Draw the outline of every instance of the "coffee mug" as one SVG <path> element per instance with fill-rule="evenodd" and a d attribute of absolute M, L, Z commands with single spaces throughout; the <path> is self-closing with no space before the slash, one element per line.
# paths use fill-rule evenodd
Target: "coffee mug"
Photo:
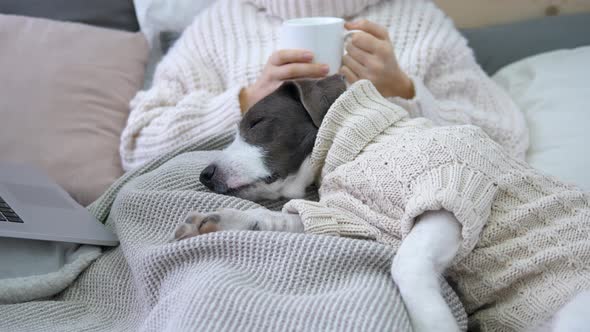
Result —
<path fill-rule="evenodd" d="M 329 75 L 338 73 L 342 63 L 342 57 L 344 54 L 344 42 L 347 37 L 358 30 L 345 31 L 344 26 L 345 20 L 335 17 L 309 17 L 307 18 L 300 18 L 284 21 L 280 30 L 279 45 L 279 49 L 304 49 L 313 52 L 314 56 L 313 62 L 325 64 L 329 65 Z"/>

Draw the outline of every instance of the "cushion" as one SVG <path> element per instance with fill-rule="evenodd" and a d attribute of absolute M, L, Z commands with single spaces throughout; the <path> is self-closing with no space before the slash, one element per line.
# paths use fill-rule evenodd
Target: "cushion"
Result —
<path fill-rule="evenodd" d="M 137 11 L 138 20 L 142 31 L 147 35 L 150 42 L 157 41 L 160 31 L 183 31 L 193 21 L 194 17 L 216 0 L 134 0 Z"/>
<path fill-rule="evenodd" d="M 590 156 L 587 145 L 590 140 L 590 105 L 588 98 L 590 91 L 588 80 L 590 73 L 588 62 L 590 58 L 590 45 L 576 49 L 555 51 L 527 58 L 501 69 L 493 78 L 499 84 L 508 92 L 525 114 L 530 130 L 531 145 L 527 154 L 527 161 L 533 166 L 568 182 L 573 183 L 590 192 Z"/>
<path fill-rule="evenodd" d="M 164 56 L 173 45 L 180 37 L 181 36 L 181 32 L 173 31 L 164 31 L 160 33 L 160 45 L 162 53 Z"/>
<path fill-rule="evenodd" d="M 561 49 L 574 48 L 590 44 L 590 33 L 584 33 L 589 31 L 590 14 L 572 15 L 549 17 L 502 25 L 480 28 L 462 30 L 474 52 L 478 62 L 488 74 L 492 75 L 504 66 L 524 58 L 541 53 Z"/>
<path fill-rule="evenodd" d="M 156 66 L 162 58 L 165 52 L 162 52 L 161 40 L 161 33 L 165 31 L 172 33 L 173 40 L 164 40 L 165 44 L 163 48 L 167 51 L 171 44 L 176 40 L 178 35 L 186 28 L 201 11 L 216 1 L 214 0 L 134 0 L 138 19 L 141 30 L 146 36 L 152 48 L 148 64 L 145 75 L 144 88 L 148 89 L 151 85 Z"/>
<path fill-rule="evenodd" d="M 49 1 L 45 0 L 2 0 L 0 3 L 0 13 L 43 18 L 47 18 L 56 20 L 78 22 L 103 27 L 133 31 L 138 31 L 139 27 L 132 0 L 53 0 Z"/>
<path fill-rule="evenodd" d="M 8 15 L 0 15 L 0 38 L 2 45 L 0 56 L 0 75 L 2 82 L 0 93 L 0 116 L 2 123 L 0 134 L 0 150 L 1 160 L 31 163 L 41 167 L 79 202 L 86 205 L 95 199 L 123 173 L 118 150 L 120 134 L 125 124 L 129 109 L 128 104 L 141 85 L 148 52 L 147 44 L 142 34 L 92 27 L 87 25 Z"/>

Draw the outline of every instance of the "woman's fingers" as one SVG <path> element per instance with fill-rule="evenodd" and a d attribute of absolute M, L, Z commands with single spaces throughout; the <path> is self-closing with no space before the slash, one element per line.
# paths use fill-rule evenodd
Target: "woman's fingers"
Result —
<path fill-rule="evenodd" d="M 362 65 L 349 55 L 345 55 L 342 59 L 343 66 L 345 66 L 351 70 L 357 77 L 361 77 L 365 76 L 365 69 L 363 65 Z"/>
<path fill-rule="evenodd" d="M 323 77 L 327 75 L 329 71 L 329 66 L 324 64 L 300 63 L 290 63 L 275 68 L 273 75 L 274 79 L 281 80 L 286 80 L 302 78 L 319 78 Z"/>
<path fill-rule="evenodd" d="M 313 61 L 313 53 L 309 51 L 305 50 L 297 49 L 285 49 L 274 52 L 270 57 L 269 61 L 272 65 L 279 66 L 291 63 L 307 63 Z"/>
<path fill-rule="evenodd" d="M 353 58 L 357 62 L 363 66 L 366 66 L 372 56 L 371 54 L 357 47 L 351 43 L 349 43 L 346 47 L 346 54 Z"/>
<path fill-rule="evenodd" d="M 349 31 L 354 29 L 363 31 L 373 36 L 378 39 L 383 40 L 389 40 L 389 34 L 386 28 L 378 24 L 365 19 L 361 19 L 356 21 L 346 23 L 345 26 Z"/>
<path fill-rule="evenodd" d="M 295 49 L 285 49 L 274 52 L 271 56 L 269 61 L 272 66 L 270 75 L 273 79 L 281 81 L 285 80 L 303 78 L 320 78 L 325 76 L 328 74 L 329 70 L 328 66 L 323 64 L 316 64 L 310 63 L 313 59 L 313 55 L 310 51 Z"/>
<path fill-rule="evenodd" d="M 340 70 L 340 73 L 346 77 L 347 82 L 351 84 L 359 80 L 359 78 L 350 68 L 346 66 L 342 66 Z"/>
<path fill-rule="evenodd" d="M 377 38 L 365 32 L 358 32 L 354 33 L 351 39 L 351 44 L 360 49 L 370 54 L 374 54 L 380 42 Z"/>

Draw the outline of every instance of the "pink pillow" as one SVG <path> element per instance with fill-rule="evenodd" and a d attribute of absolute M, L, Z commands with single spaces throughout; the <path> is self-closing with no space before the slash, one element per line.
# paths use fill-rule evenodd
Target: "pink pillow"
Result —
<path fill-rule="evenodd" d="M 141 86 L 148 55 L 148 47 L 144 37 L 140 34 L 41 19 L 7 15 L 0 15 L 0 40 L 2 47 L 0 58 L 0 160 L 32 163 L 41 167 L 79 202 L 86 205 L 94 200 L 123 173 L 118 153 L 119 137 L 127 119 L 130 100 Z"/>

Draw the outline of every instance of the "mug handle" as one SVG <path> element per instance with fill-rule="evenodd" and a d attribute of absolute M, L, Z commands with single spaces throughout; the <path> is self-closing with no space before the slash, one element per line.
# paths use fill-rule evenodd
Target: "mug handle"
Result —
<path fill-rule="evenodd" d="M 361 30 L 349 30 L 343 34 L 343 38 L 346 42 L 347 37 L 348 39 L 353 34 L 359 32 L 364 32 Z M 346 51 L 344 48 L 343 53 L 343 55 L 346 55 Z"/>

